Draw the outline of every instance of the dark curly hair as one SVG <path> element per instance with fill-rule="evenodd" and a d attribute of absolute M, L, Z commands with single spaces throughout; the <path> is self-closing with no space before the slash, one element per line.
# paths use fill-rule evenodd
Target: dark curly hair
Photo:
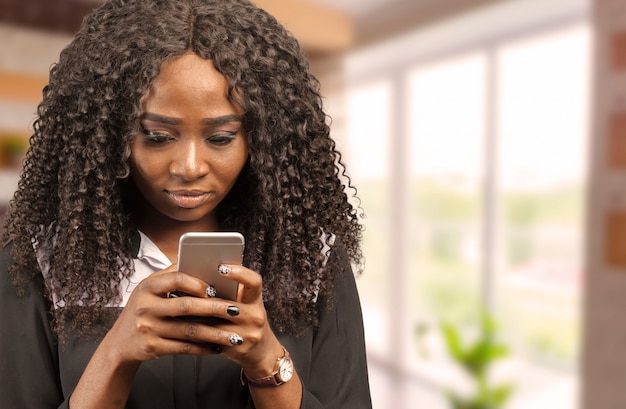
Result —
<path fill-rule="evenodd" d="M 105 306 L 118 301 L 120 280 L 132 274 L 132 241 L 136 231 L 133 221 L 133 195 L 137 194 L 128 177 L 130 141 L 137 133 L 141 101 L 165 61 L 190 51 L 211 61 L 229 82 L 229 97 L 243 108 L 250 158 L 231 192 L 216 210 L 223 229 L 241 231 L 246 238 L 245 264 L 263 275 L 265 304 L 276 330 L 297 334 L 317 323 L 322 299 L 326 308 L 332 304 L 333 277 L 341 268 L 339 259 L 323 254 L 324 245 L 340 249 L 359 270 L 362 263 L 360 211 L 358 204 L 352 205 L 347 193 L 357 198 L 332 138 L 319 91 L 319 82 L 312 75 L 296 40 L 270 15 L 245 0 L 111 0 L 90 13 L 74 40 L 62 51 L 59 62 L 51 68 L 49 83 L 44 89 L 19 184 L 4 224 L 3 243 L 12 242 L 13 265 L 10 270 L 13 282 L 22 294 L 35 274 L 40 274 L 32 245 L 47 231 L 53 231 L 55 249 L 50 258 L 50 276 L 47 280 L 48 297 L 59 294 L 66 308 L 51 307 L 57 332 L 62 328 L 82 331 L 91 328 L 105 313 Z M 91 308 L 67 308 L 78 305 Z"/>

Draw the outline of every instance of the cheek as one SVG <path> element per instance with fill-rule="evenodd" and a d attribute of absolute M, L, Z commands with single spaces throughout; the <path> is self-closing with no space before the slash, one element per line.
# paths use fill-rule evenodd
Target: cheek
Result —
<path fill-rule="evenodd" d="M 238 176 L 240 172 L 243 167 L 243 164 L 240 157 L 233 158 L 232 156 L 227 159 L 221 160 L 218 162 L 213 162 L 211 168 L 211 172 L 215 178 L 219 180 L 224 184 L 232 184 Z"/>
<path fill-rule="evenodd" d="M 243 143 L 225 154 L 223 153 L 218 156 L 214 156 L 212 161 L 213 165 L 213 171 L 221 177 L 231 179 L 236 179 L 248 160 L 248 155 L 247 144 Z"/>
<path fill-rule="evenodd" d="M 231 171 L 234 178 L 236 178 L 244 167 L 248 159 L 248 155 L 247 146 L 246 149 L 241 150 L 232 161 L 231 164 Z"/>
<path fill-rule="evenodd" d="M 145 193 L 150 190 L 155 180 L 157 175 L 152 171 L 150 166 L 146 166 L 148 162 L 139 158 L 135 157 L 131 157 L 130 165 L 130 176 L 135 183 L 138 188 Z"/>
<path fill-rule="evenodd" d="M 135 148 L 131 148 L 131 152 L 129 160 L 131 175 L 142 177 L 153 177 L 158 175 L 162 166 L 163 158 L 153 153 L 149 155 L 142 149 Z"/>
<path fill-rule="evenodd" d="M 141 149 L 137 148 L 138 143 L 137 143 L 136 139 L 129 145 L 130 152 L 128 161 L 131 174 L 136 174 L 138 170 L 138 163 L 141 163 Z"/>

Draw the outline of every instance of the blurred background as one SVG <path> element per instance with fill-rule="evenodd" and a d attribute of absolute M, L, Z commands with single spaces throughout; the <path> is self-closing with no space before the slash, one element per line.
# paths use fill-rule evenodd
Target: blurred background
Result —
<path fill-rule="evenodd" d="M 574 409 L 580 406 L 584 314 L 586 230 L 593 54 L 592 0 L 258 0 L 258 4 L 277 16 L 300 40 L 320 81 L 333 132 L 365 209 L 365 272 L 358 280 L 364 314 L 374 408 Z M 83 15 L 100 3 L 92 0 L 0 0 L 0 207 L 5 207 L 16 185 L 21 159 L 48 70 L 78 27 Z M 474 406 L 464 406 L 460 399 L 474 400 Z"/>

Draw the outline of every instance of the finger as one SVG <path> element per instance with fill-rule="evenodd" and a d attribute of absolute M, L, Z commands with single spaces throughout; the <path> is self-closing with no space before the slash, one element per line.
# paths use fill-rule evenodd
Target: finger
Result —
<path fill-rule="evenodd" d="M 236 331 L 234 326 L 210 326 L 203 323 L 202 318 L 194 318 L 176 320 L 172 320 L 163 337 L 176 339 L 184 343 L 216 346 L 220 346 L 220 351 L 225 347 L 235 347 L 244 344 L 244 338 Z M 218 352 L 213 348 L 210 349 L 214 352 Z"/>
<path fill-rule="evenodd" d="M 223 347 L 220 345 L 208 343 L 196 342 L 180 339 L 175 339 L 161 338 L 157 343 L 145 351 L 146 356 L 153 359 L 157 359 L 162 356 L 169 355 L 178 355 L 182 354 L 187 355 L 202 355 L 219 354 L 223 351 Z"/>
<path fill-rule="evenodd" d="M 240 282 L 240 289 L 238 293 L 238 296 L 241 302 L 248 303 L 261 299 L 262 293 L 262 276 L 254 271 L 240 265 L 221 264 L 217 267 L 220 274 L 226 278 Z"/>
<path fill-rule="evenodd" d="M 213 298 L 217 297 L 217 292 L 216 288 L 209 284 L 208 284 L 205 290 L 206 297 L 209 298 Z M 174 291 L 176 292 L 171 292 L 167 293 L 166 298 L 177 298 L 183 296 L 189 296 L 190 294 Z"/>
<path fill-rule="evenodd" d="M 141 285 L 151 292 L 160 296 L 165 297 L 171 293 L 182 293 L 199 297 L 205 298 L 209 296 L 208 290 L 208 284 L 196 277 L 174 270 L 167 269 L 159 272 L 142 281 Z"/>
<path fill-rule="evenodd" d="M 155 309 L 156 313 L 163 316 L 176 317 L 196 316 L 199 317 L 219 316 L 224 315 L 223 308 L 219 303 L 216 304 L 215 300 L 206 298 L 206 294 L 205 293 L 204 298 L 192 296 L 180 296 L 171 297 L 158 305 Z"/>
<path fill-rule="evenodd" d="M 217 320 L 206 320 L 208 325 L 225 324 L 231 323 L 236 324 L 242 322 L 241 311 L 241 307 L 232 301 L 215 298 L 214 299 L 189 296 L 181 296 L 165 299 L 161 302 L 155 302 L 152 308 L 152 313 L 157 316 L 182 318 L 180 317 L 197 317 L 198 319 L 209 318 L 214 318 Z"/>

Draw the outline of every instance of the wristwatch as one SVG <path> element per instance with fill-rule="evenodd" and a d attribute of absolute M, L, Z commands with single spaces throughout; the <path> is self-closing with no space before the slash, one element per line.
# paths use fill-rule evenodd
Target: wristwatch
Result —
<path fill-rule="evenodd" d="M 257 378 L 249 378 L 241 368 L 240 378 L 242 385 L 248 384 L 253 386 L 262 387 L 278 386 L 288 381 L 292 378 L 294 370 L 293 362 L 290 355 L 287 350 L 283 346 L 284 356 L 277 358 L 273 373 L 265 377 Z"/>

